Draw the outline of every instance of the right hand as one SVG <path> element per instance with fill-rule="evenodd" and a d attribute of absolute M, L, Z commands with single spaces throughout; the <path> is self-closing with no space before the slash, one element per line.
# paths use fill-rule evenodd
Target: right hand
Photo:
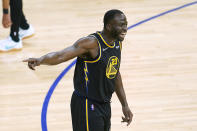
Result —
<path fill-rule="evenodd" d="M 10 27 L 12 23 L 11 21 L 10 14 L 3 14 L 2 23 L 3 27 L 6 28 Z"/>
<path fill-rule="evenodd" d="M 35 70 L 35 67 L 40 65 L 41 63 L 41 59 L 39 58 L 31 58 L 23 60 L 23 62 L 28 62 L 28 67 L 33 70 Z"/>

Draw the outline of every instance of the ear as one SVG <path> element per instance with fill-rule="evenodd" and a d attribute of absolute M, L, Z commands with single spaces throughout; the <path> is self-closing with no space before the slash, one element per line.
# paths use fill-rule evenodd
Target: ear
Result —
<path fill-rule="evenodd" d="M 112 26 L 111 25 L 109 22 L 106 26 L 106 29 L 109 31 L 111 31 Z"/>

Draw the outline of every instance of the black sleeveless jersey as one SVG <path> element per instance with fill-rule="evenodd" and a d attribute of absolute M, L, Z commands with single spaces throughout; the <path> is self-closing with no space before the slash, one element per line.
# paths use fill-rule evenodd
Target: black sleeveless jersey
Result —
<path fill-rule="evenodd" d="M 79 94 L 88 98 L 94 100 L 101 102 L 109 102 L 115 89 L 115 80 L 116 76 L 119 71 L 121 56 L 121 46 L 120 41 L 116 41 L 112 46 L 107 43 L 103 38 L 100 33 L 101 32 L 96 32 L 96 33 L 89 35 L 96 38 L 98 42 L 97 42 L 99 46 L 99 53 L 96 59 L 90 60 L 79 57 L 77 59 L 74 76 L 74 85 L 75 91 L 79 93 Z"/>

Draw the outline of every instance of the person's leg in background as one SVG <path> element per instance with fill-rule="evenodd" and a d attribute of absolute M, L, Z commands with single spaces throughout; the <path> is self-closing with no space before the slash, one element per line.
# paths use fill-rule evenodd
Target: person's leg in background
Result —
<path fill-rule="evenodd" d="M 10 0 L 10 15 L 12 23 L 10 31 L 10 35 L 7 39 L 3 40 L 0 41 L 0 51 L 7 51 L 15 49 L 21 49 L 22 47 L 22 39 L 26 37 L 32 36 L 34 34 L 34 30 L 33 27 L 28 24 L 23 13 L 23 5 L 22 0 Z"/>
<path fill-rule="evenodd" d="M 23 12 L 23 4 L 22 0 L 21 0 L 22 6 L 22 11 L 20 19 L 20 28 L 24 29 L 22 30 L 27 30 L 29 28 L 29 24 L 28 24 Z"/>
<path fill-rule="evenodd" d="M 22 39 L 28 38 L 34 35 L 35 32 L 33 27 L 31 26 L 33 25 L 28 24 L 24 14 L 23 11 L 23 3 L 22 5 L 22 12 L 20 22 L 19 33 L 19 37 Z"/>
<path fill-rule="evenodd" d="M 11 17 L 11 18 L 13 22 L 11 23 L 13 23 L 11 29 L 10 35 L 12 38 L 14 40 L 18 38 L 19 39 L 21 39 L 29 37 L 33 35 L 34 34 L 34 30 L 32 26 L 28 24 L 24 14 L 23 11 L 23 1 L 21 0 L 10 0 Z M 14 37 L 15 33 L 17 38 L 15 38 L 14 39 L 15 35 Z"/>
<path fill-rule="evenodd" d="M 1 40 L 0 43 L 0 51 L 9 51 L 15 49 L 21 49 L 22 47 L 22 41 L 19 37 L 19 29 L 22 13 L 22 0 L 10 0 L 10 15 L 12 23 L 10 30 L 10 34 L 8 38 L 4 40 Z"/>
<path fill-rule="evenodd" d="M 10 33 L 10 35 L 13 41 L 14 40 L 16 42 L 20 41 L 19 36 L 19 30 L 22 14 L 22 0 L 10 0 L 10 12 L 12 23 Z"/>

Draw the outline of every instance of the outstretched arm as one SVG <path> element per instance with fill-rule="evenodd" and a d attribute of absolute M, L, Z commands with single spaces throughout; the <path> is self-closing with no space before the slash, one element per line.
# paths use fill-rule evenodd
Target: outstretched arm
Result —
<path fill-rule="evenodd" d="M 34 66 L 45 65 L 56 65 L 69 60 L 77 56 L 83 55 L 84 54 L 89 53 L 90 50 L 96 48 L 98 46 L 96 41 L 95 38 L 91 37 L 85 37 L 80 39 L 71 46 L 64 49 L 60 51 L 54 52 L 49 53 L 39 58 L 30 58 L 23 61 L 24 62 L 28 62 L 28 65 L 30 69 L 35 70 Z"/>
<path fill-rule="evenodd" d="M 117 95 L 122 106 L 122 110 L 124 115 L 124 117 L 122 117 L 122 122 L 127 122 L 127 126 L 131 123 L 133 116 L 132 112 L 131 112 L 127 102 L 125 92 L 123 86 L 120 72 L 118 72 L 115 83 L 115 91 Z"/>

